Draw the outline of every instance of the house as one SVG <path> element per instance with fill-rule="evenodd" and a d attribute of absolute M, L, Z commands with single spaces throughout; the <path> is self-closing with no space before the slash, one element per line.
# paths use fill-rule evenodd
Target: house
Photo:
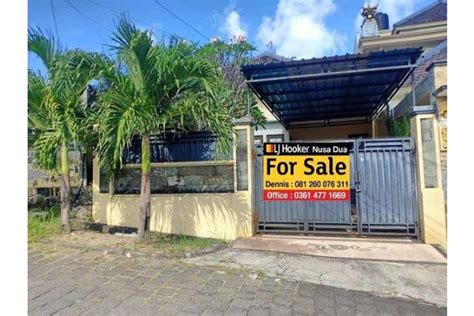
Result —
<path fill-rule="evenodd" d="M 413 73 L 389 103 L 392 121 L 399 121 L 408 115 L 414 106 L 433 106 L 436 111 L 440 142 L 440 159 L 442 174 L 442 182 L 445 199 L 447 199 L 447 0 L 438 0 L 393 24 L 393 29 L 389 28 L 388 15 L 386 23 L 380 23 L 380 16 L 384 13 L 376 13 L 375 17 L 378 23 L 376 27 L 378 30 L 377 34 L 362 33 L 356 44 L 356 52 L 363 53 L 383 50 L 398 49 L 411 47 L 416 48 L 421 47 L 423 52 Z M 386 116 L 378 119 L 386 120 Z"/>
<path fill-rule="evenodd" d="M 242 67 L 247 83 L 257 99 L 269 122 L 266 128 L 255 132 L 256 145 L 264 142 L 335 141 L 353 144 L 351 196 L 350 205 L 345 206 L 321 203 L 295 205 L 275 202 L 257 202 L 258 231 L 295 231 L 299 232 L 334 231 L 353 231 L 354 221 L 359 226 L 354 230 L 361 234 L 383 233 L 390 234 L 419 235 L 423 241 L 446 247 L 446 220 L 445 216 L 447 129 L 447 6 L 446 1 L 437 1 L 432 4 L 395 23 L 390 30 L 389 16 L 377 11 L 377 7 L 365 6 L 361 13 L 364 18 L 354 54 L 299 60 L 281 61 L 260 65 L 246 65 Z M 407 129 L 400 135 L 395 134 L 396 126 L 406 121 Z M 401 153 L 405 150 L 416 154 L 416 161 Z M 409 165 L 416 177 L 403 173 Z M 402 168 L 396 165 L 401 161 L 408 164 Z M 357 216 L 351 221 L 349 214 Z"/>
<path fill-rule="evenodd" d="M 28 197 L 33 197 L 39 195 L 46 197 L 55 197 L 59 198 L 61 185 L 61 177 L 53 172 L 49 172 L 41 169 L 36 165 L 30 156 L 28 159 Z M 79 153 L 76 151 L 69 153 L 69 157 L 71 166 L 70 179 L 70 184 L 72 188 L 76 188 L 80 186 L 81 180 L 81 159 Z"/>
<path fill-rule="evenodd" d="M 393 24 L 393 28 L 389 28 L 389 16 L 380 12 L 376 12 L 377 8 L 369 6 L 362 11 L 364 18 L 361 35 L 356 41 L 355 54 L 365 54 L 373 52 L 407 48 L 421 48 L 423 53 L 420 58 L 419 65 L 413 73 L 416 90 L 416 105 L 430 104 L 436 101 L 432 93 L 443 84 L 442 80 L 435 86 L 429 86 L 427 78 L 432 77 L 435 72 L 442 72 L 441 67 L 446 66 L 447 56 L 447 1 L 439 0 Z M 389 136 L 387 111 L 383 111 L 370 123 L 354 124 L 350 127 L 340 128 L 319 128 L 315 137 L 321 138 L 385 137 Z M 258 100 L 259 107 L 264 113 L 268 121 L 265 129 L 258 129 L 255 133 L 255 140 L 256 144 L 267 142 L 289 141 L 304 138 L 306 133 L 291 133 L 280 123 L 278 119 L 261 100 Z M 396 119 L 408 113 L 410 107 L 406 107 L 407 103 L 411 102 L 412 78 L 409 76 L 389 102 L 389 110 L 391 111 L 401 104 L 405 104 L 403 112 L 401 107 L 396 110 Z M 447 99 L 438 95 L 441 103 Z M 432 74 L 426 69 L 433 64 L 435 68 L 430 68 Z M 447 88 L 443 93 L 447 94 Z M 277 62 L 283 60 L 273 60 Z"/>
<path fill-rule="evenodd" d="M 177 142 L 154 140 L 152 151 L 157 153 L 152 160 L 150 231 L 229 239 L 251 236 L 256 233 L 339 234 L 364 236 L 383 235 L 414 237 L 446 249 L 446 224 L 440 166 L 440 138 L 438 132 L 438 113 L 446 113 L 442 109 L 447 93 L 447 85 L 441 70 L 446 39 L 430 37 L 432 32 L 416 37 L 424 28 L 411 21 L 427 24 L 427 29 L 442 22 L 427 22 L 427 9 L 422 10 L 422 19 L 416 14 L 397 23 L 395 31 L 388 31 L 388 16 L 377 13 L 375 6 L 363 9 L 364 21 L 357 53 L 303 60 L 283 59 L 267 56 L 259 63 L 250 63 L 241 67 L 246 83 L 256 97 L 269 122 L 264 129 L 255 130 L 252 120 L 247 117 L 235 121 L 236 137 L 232 155 L 225 160 L 202 157 L 194 139 L 183 139 Z M 336 143 L 347 149 L 350 181 L 346 181 L 343 201 L 307 200 L 308 195 L 296 201 L 268 200 L 264 199 L 262 142 L 315 142 Z M 136 227 L 138 222 L 140 165 L 131 161 L 110 180 L 101 172 L 97 159 L 94 163 L 93 216 L 96 222 L 112 225 Z M 391 137 L 388 120 L 409 117 L 410 137 Z M 313 189 L 307 192 L 336 189 L 336 181 L 319 181 L 315 176 Z M 400 35 L 406 38 L 423 38 L 424 42 L 411 41 L 409 45 L 395 46 Z M 207 136 L 197 140 L 202 148 L 213 148 Z M 191 153 L 191 156 L 159 156 L 163 153 Z M 420 88 L 425 86 L 437 88 L 427 94 Z M 280 188 L 300 188 L 299 180 L 298 186 L 284 183 Z M 404 104 L 410 92 L 416 102 Z"/>

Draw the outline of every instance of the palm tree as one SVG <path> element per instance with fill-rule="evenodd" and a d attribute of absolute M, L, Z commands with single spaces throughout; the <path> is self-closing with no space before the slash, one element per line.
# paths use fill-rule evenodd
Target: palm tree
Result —
<path fill-rule="evenodd" d="M 61 224 L 64 232 L 70 232 L 69 218 L 71 189 L 69 176 L 70 168 L 68 153 L 71 147 L 79 148 L 81 137 L 86 132 L 84 121 L 87 116 L 88 109 L 84 104 L 84 92 L 89 81 L 87 74 L 80 71 L 75 67 L 84 53 L 77 51 L 67 51 L 63 50 L 57 40 L 50 34 L 46 35 L 39 29 L 30 29 L 28 36 L 28 50 L 39 58 L 47 70 L 45 75 L 30 70 L 28 74 L 28 114 L 29 140 L 30 148 L 39 167 L 47 171 L 58 172 L 61 176 Z"/>
<path fill-rule="evenodd" d="M 229 147 L 232 134 L 231 119 L 222 105 L 230 90 L 226 86 L 217 65 L 204 58 L 198 56 L 196 46 L 178 41 L 171 41 L 167 46 L 165 43 L 155 44 L 149 32 L 140 30 L 124 18 L 120 18 L 112 38 L 114 44 L 112 48 L 116 58 L 114 62 L 106 58 L 94 58 L 89 60 L 89 67 L 98 74 L 96 78 L 104 88 L 98 99 L 100 110 L 98 125 L 99 141 L 97 150 L 100 160 L 100 167 L 110 172 L 121 167 L 124 149 L 129 145 L 134 137 L 141 137 L 141 181 L 138 237 L 141 239 L 149 228 L 150 199 L 150 136 L 171 130 L 207 130 L 217 133 L 221 150 Z"/>

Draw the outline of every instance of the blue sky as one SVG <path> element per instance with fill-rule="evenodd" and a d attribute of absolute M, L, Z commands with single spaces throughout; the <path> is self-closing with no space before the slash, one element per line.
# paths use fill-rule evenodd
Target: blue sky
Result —
<path fill-rule="evenodd" d="M 328 56 L 338 54 L 352 53 L 359 22 L 358 18 L 361 6 L 368 0 L 238 0 L 234 1 L 222 0 L 158 0 L 208 38 L 217 36 L 224 40 L 228 40 L 234 35 L 245 35 L 250 43 L 257 47 L 259 52 L 263 52 L 270 41 L 276 53 L 289 57 L 306 58 Z M 66 48 L 79 48 L 89 51 L 107 52 L 107 48 L 104 44 L 110 43 L 110 36 L 119 13 L 124 12 L 141 28 L 152 30 L 158 40 L 172 33 L 193 41 L 206 42 L 208 41 L 192 30 L 151 0 L 52 0 L 55 12 L 60 40 Z M 411 13 L 429 4 L 435 0 L 371 0 L 372 4 L 378 3 L 380 11 L 389 13 L 391 24 Z M 30 0 L 28 4 L 28 22 L 30 27 L 38 27 L 55 32 L 54 22 L 50 0 Z M 42 69 L 41 64 L 36 58 L 29 56 L 29 67 L 35 69 Z"/>

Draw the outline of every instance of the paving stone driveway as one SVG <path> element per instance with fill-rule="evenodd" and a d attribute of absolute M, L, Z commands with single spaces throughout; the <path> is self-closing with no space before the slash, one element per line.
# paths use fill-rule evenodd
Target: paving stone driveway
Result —
<path fill-rule="evenodd" d="M 362 292 L 345 290 L 303 282 L 286 281 L 262 276 L 249 275 L 245 270 L 227 270 L 217 267 L 200 267 L 182 263 L 178 260 L 143 257 L 131 257 L 108 254 L 90 250 L 68 249 L 51 245 L 37 245 L 29 250 L 29 315 L 36 315 L 224 315 L 385 315 L 446 315 L 446 309 L 405 299 L 379 297 Z"/>

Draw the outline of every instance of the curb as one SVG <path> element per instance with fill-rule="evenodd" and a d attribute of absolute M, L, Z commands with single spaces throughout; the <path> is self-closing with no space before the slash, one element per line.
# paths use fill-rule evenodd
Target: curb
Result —
<path fill-rule="evenodd" d="M 126 255 L 128 252 L 131 256 L 142 257 L 148 257 L 160 259 L 177 259 L 192 258 L 201 256 L 213 253 L 225 249 L 229 246 L 227 244 L 219 243 L 206 248 L 187 252 L 167 253 L 154 250 L 145 250 L 119 249 L 100 246 L 79 245 L 75 243 L 66 242 L 64 241 L 44 240 L 40 240 L 35 243 L 51 246 L 57 246 L 65 248 L 78 249 L 86 249 L 90 251 L 105 252 L 106 250 L 108 254 L 121 255 Z"/>

